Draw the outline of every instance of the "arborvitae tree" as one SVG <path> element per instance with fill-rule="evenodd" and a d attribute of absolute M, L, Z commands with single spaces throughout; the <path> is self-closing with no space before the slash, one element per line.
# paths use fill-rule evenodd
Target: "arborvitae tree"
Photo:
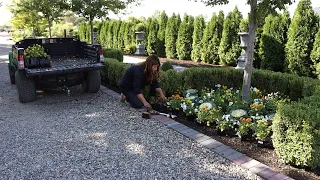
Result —
<path fill-rule="evenodd" d="M 316 36 L 312 52 L 311 53 L 311 59 L 313 63 L 314 73 L 313 71 L 314 75 L 316 75 L 319 80 L 320 78 L 320 27 L 319 29 Z"/>
<path fill-rule="evenodd" d="M 148 43 L 148 39 L 151 22 L 153 21 L 153 18 L 149 17 L 145 22 L 144 20 L 144 25 L 145 29 L 144 33 L 145 31 L 144 37 L 144 41 L 141 43 L 147 48 Z"/>
<path fill-rule="evenodd" d="M 239 32 L 248 32 L 249 30 L 249 20 L 247 17 L 246 19 L 242 19 L 239 26 Z"/>
<path fill-rule="evenodd" d="M 284 28 L 282 17 L 281 15 L 270 15 L 264 20 L 266 21 L 263 27 L 263 31 L 261 39 L 260 44 L 259 54 L 261 58 L 261 67 L 262 69 L 266 69 L 274 71 L 283 71 L 284 69 L 284 61 L 285 57 L 284 44 L 285 40 L 284 33 L 285 29 Z"/>
<path fill-rule="evenodd" d="M 201 42 L 203 38 L 203 33 L 206 26 L 204 19 L 205 18 L 201 15 L 200 15 L 196 17 L 194 24 L 193 39 L 192 48 L 191 59 L 194 61 L 200 62 L 201 60 L 202 42 Z"/>
<path fill-rule="evenodd" d="M 187 16 L 189 15 L 185 14 L 182 22 L 180 25 L 178 32 L 177 45 L 176 43 L 177 54 L 179 59 L 184 60 L 189 60 L 191 59 L 192 43 L 193 24 L 194 18 L 191 16 Z"/>
<path fill-rule="evenodd" d="M 115 25 L 115 21 L 113 20 L 112 19 L 109 23 L 109 25 L 107 31 L 107 36 L 106 47 L 109 48 L 113 48 L 114 44 L 113 46 L 113 36 L 114 32 L 113 30 Z"/>
<path fill-rule="evenodd" d="M 219 62 L 219 57 L 218 53 L 219 45 L 219 41 L 220 41 L 218 37 L 219 35 L 218 29 L 218 25 L 217 23 L 218 21 L 216 13 L 213 13 L 211 19 L 205 29 L 204 32 L 202 43 L 202 54 L 201 58 L 203 62 L 205 62 L 210 63 L 210 64 Z"/>
<path fill-rule="evenodd" d="M 240 56 L 241 52 L 240 43 L 240 39 L 238 35 L 239 31 L 239 26 L 242 19 L 242 16 L 237 7 L 234 10 L 228 14 L 224 22 L 222 37 L 220 44 L 219 49 L 220 64 L 225 65 L 236 65 L 237 59 Z"/>
<path fill-rule="evenodd" d="M 169 58 L 175 58 L 177 57 L 176 52 L 176 43 L 178 32 L 179 27 L 180 23 L 180 15 L 175 15 L 175 13 L 173 13 L 173 14 L 169 19 L 166 28 L 166 36 L 165 40 L 166 50 L 166 56 Z"/>
<path fill-rule="evenodd" d="M 100 44 L 104 47 L 106 47 L 107 31 L 109 21 L 107 20 L 105 20 L 105 22 L 104 20 L 101 28 L 99 38 L 100 36 Z"/>
<path fill-rule="evenodd" d="M 222 36 L 223 29 L 224 19 L 224 14 L 222 10 L 221 10 L 218 15 L 217 26 L 218 30 L 217 33 L 218 31 L 218 35 L 219 43 L 220 43 Z"/>
<path fill-rule="evenodd" d="M 293 74 L 309 76 L 312 74 L 312 70 L 310 67 L 312 66 L 312 62 L 310 58 L 310 53 L 311 53 L 314 41 L 314 37 L 316 32 L 316 24 L 317 19 L 311 6 L 310 0 L 301 0 L 298 5 L 297 9 L 295 11 L 292 22 L 289 28 L 288 35 L 288 41 L 286 45 L 286 56 L 287 70 Z"/>
<path fill-rule="evenodd" d="M 158 34 L 157 33 L 158 40 L 158 44 L 157 42 L 156 48 L 157 56 L 161 57 L 165 57 L 166 56 L 165 47 L 165 32 L 168 19 L 168 17 L 164 10 L 161 14 L 160 18 Z"/>
<path fill-rule="evenodd" d="M 147 47 L 147 51 L 150 56 L 150 54 L 154 54 L 158 53 L 156 51 L 156 46 L 158 42 L 157 34 L 158 32 L 158 21 L 157 19 L 153 19 L 150 24 L 149 27 L 148 38 L 147 36 L 148 42 Z"/>
<path fill-rule="evenodd" d="M 118 49 L 118 36 L 120 29 L 120 28 L 122 21 L 118 20 L 116 20 L 114 25 L 113 28 L 113 44 L 112 48 L 114 49 Z"/>
<path fill-rule="evenodd" d="M 124 46 L 127 47 L 131 46 L 132 45 L 131 34 L 131 28 L 133 25 L 133 23 L 131 22 L 127 22 L 125 27 L 124 36 Z"/>
<path fill-rule="evenodd" d="M 78 33 L 79 37 L 79 38 L 81 41 L 85 41 L 85 33 L 86 35 L 85 29 L 85 25 L 86 27 L 85 22 L 82 22 L 79 27 Z"/>
<path fill-rule="evenodd" d="M 125 28 L 127 23 L 124 21 L 122 21 L 120 27 L 120 29 L 118 35 L 118 49 L 124 49 L 125 45 L 124 44 L 124 40 L 125 36 L 124 38 L 125 34 L 124 35 L 125 31 Z"/>

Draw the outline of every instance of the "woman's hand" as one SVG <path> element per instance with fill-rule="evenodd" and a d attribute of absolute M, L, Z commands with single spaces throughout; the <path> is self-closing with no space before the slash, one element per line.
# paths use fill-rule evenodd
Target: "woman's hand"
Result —
<path fill-rule="evenodd" d="M 152 108 L 150 104 L 147 102 L 143 103 L 143 105 L 147 108 Z"/>
<path fill-rule="evenodd" d="M 159 97 L 161 98 L 164 103 L 165 101 L 166 103 L 167 99 L 163 94 Z"/>

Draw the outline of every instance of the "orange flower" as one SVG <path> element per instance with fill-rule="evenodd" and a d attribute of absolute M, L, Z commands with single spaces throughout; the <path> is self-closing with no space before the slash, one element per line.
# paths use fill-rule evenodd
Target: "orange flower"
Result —
<path fill-rule="evenodd" d="M 231 100 L 229 97 L 228 102 L 232 102 L 232 98 Z"/>
<path fill-rule="evenodd" d="M 264 101 L 265 99 L 264 95 L 263 97 L 262 95 L 261 101 Z"/>

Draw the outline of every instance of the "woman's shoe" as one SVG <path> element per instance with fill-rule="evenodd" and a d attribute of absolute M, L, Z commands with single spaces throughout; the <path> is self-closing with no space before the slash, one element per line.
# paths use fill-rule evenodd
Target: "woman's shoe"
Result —
<path fill-rule="evenodd" d="M 126 101 L 126 97 L 122 92 L 121 94 L 121 102 L 125 102 Z"/>

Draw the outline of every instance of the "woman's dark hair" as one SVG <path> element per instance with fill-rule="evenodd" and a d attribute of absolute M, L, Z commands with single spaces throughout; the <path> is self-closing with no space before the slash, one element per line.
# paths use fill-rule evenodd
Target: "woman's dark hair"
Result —
<path fill-rule="evenodd" d="M 152 81 L 157 80 L 158 80 L 159 72 L 160 62 L 159 58 L 155 55 L 149 55 L 151 56 L 147 57 L 146 61 L 140 63 L 138 64 L 144 66 L 144 71 L 147 77 L 147 81 L 150 83 L 152 83 Z M 159 67 L 158 67 L 156 72 L 154 74 L 152 71 L 152 66 L 154 65 L 159 65 Z"/>

